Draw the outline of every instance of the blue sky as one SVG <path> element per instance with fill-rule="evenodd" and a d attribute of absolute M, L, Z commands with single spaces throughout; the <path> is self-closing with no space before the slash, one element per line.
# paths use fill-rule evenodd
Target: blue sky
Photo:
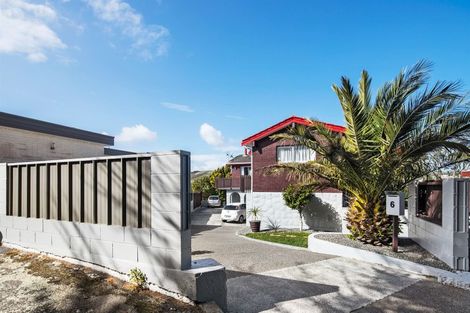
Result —
<path fill-rule="evenodd" d="M 116 147 L 139 151 L 154 151 L 181 149 L 192 151 L 194 169 L 212 168 L 225 162 L 227 154 L 241 153 L 240 140 L 291 115 L 307 116 L 338 124 L 343 123 L 340 107 L 330 87 L 344 75 L 356 82 L 362 69 L 367 69 L 373 77 L 373 88 L 392 78 L 402 68 L 424 58 L 434 62 L 433 79 L 462 80 L 465 90 L 470 90 L 470 3 L 466 1 L 278 1 L 271 0 L 203 1 L 168 0 L 152 1 L 92 0 L 48 1 L 2 0 L 0 4 L 0 110 L 117 136 Z"/>

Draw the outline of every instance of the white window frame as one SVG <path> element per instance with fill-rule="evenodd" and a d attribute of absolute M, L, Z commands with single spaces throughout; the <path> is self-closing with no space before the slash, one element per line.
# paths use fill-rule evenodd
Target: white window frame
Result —
<path fill-rule="evenodd" d="M 304 146 L 300 145 L 285 145 L 281 146 L 276 146 L 276 159 L 278 163 L 304 163 L 310 161 L 316 160 L 316 152 Z M 302 154 L 306 154 L 305 157 L 302 157 Z M 298 149 L 304 151 L 295 151 Z M 284 152 L 280 152 L 280 150 L 284 150 Z"/>

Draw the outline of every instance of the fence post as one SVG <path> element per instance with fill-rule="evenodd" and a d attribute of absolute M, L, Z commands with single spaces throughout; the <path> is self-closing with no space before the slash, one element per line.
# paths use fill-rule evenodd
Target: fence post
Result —
<path fill-rule="evenodd" d="M 7 168 L 6 163 L 0 163 L 0 216 L 2 215 L 6 215 L 7 213 Z"/>
<path fill-rule="evenodd" d="M 8 217 L 6 217 L 7 213 L 7 168 L 6 163 L 0 163 L 0 244 L 1 246 L 3 240 L 6 235 L 6 229 L 7 228 L 3 227 L 6 221 L 2 221 Z"/>
<path fill-rule="evenodd" d="M 169 239 L 160 241 L 160 248 L 164 250 L 164 254 L 167 258 L 172 260 L 173 268 L 183 270 L 191 268 L 191 239 L 190 216 L 190 190 L 189 186 L 190 180 L 190 153 L 183 151 L 173 151 L 166 153 L 157 153 L 152 155 L 151 160 L 151 205 L 152 209 L 151 218 L 151 222 L 152 236 L 163 237 Z"/>

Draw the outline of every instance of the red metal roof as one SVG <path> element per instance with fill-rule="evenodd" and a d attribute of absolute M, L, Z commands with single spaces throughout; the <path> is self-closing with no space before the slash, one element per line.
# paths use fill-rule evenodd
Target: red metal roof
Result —
<path fill-rule="evenodd" d="M 293 123 L 308 126 L 312 123 L 307 119 L 295 116 L 292 116 L 272 126 L 249 137 L 243 140 L 242 140 L 241 146 L 246 146 L 253 142 L 261 139 L 271 135 L 282 129 L 287 127 Z M 322 122 L 327 128 L 335 132 L 344 133 L 346 129 L 342 126 Z"/>

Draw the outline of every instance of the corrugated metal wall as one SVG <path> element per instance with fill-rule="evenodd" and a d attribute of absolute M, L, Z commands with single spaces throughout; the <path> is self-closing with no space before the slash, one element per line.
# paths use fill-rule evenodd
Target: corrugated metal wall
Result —
<path fill-rule="evenodd" d="M 8 215 L 90 223 L 126 226 L 144 228 L 150 227 L 151 193 L 150 181 L 151 173 L 150 156 L 130 156 L 119 158 L 103 158 L 52 162 L 22 163 L 7 165 L 8 199 L 7 211 Z"/>

